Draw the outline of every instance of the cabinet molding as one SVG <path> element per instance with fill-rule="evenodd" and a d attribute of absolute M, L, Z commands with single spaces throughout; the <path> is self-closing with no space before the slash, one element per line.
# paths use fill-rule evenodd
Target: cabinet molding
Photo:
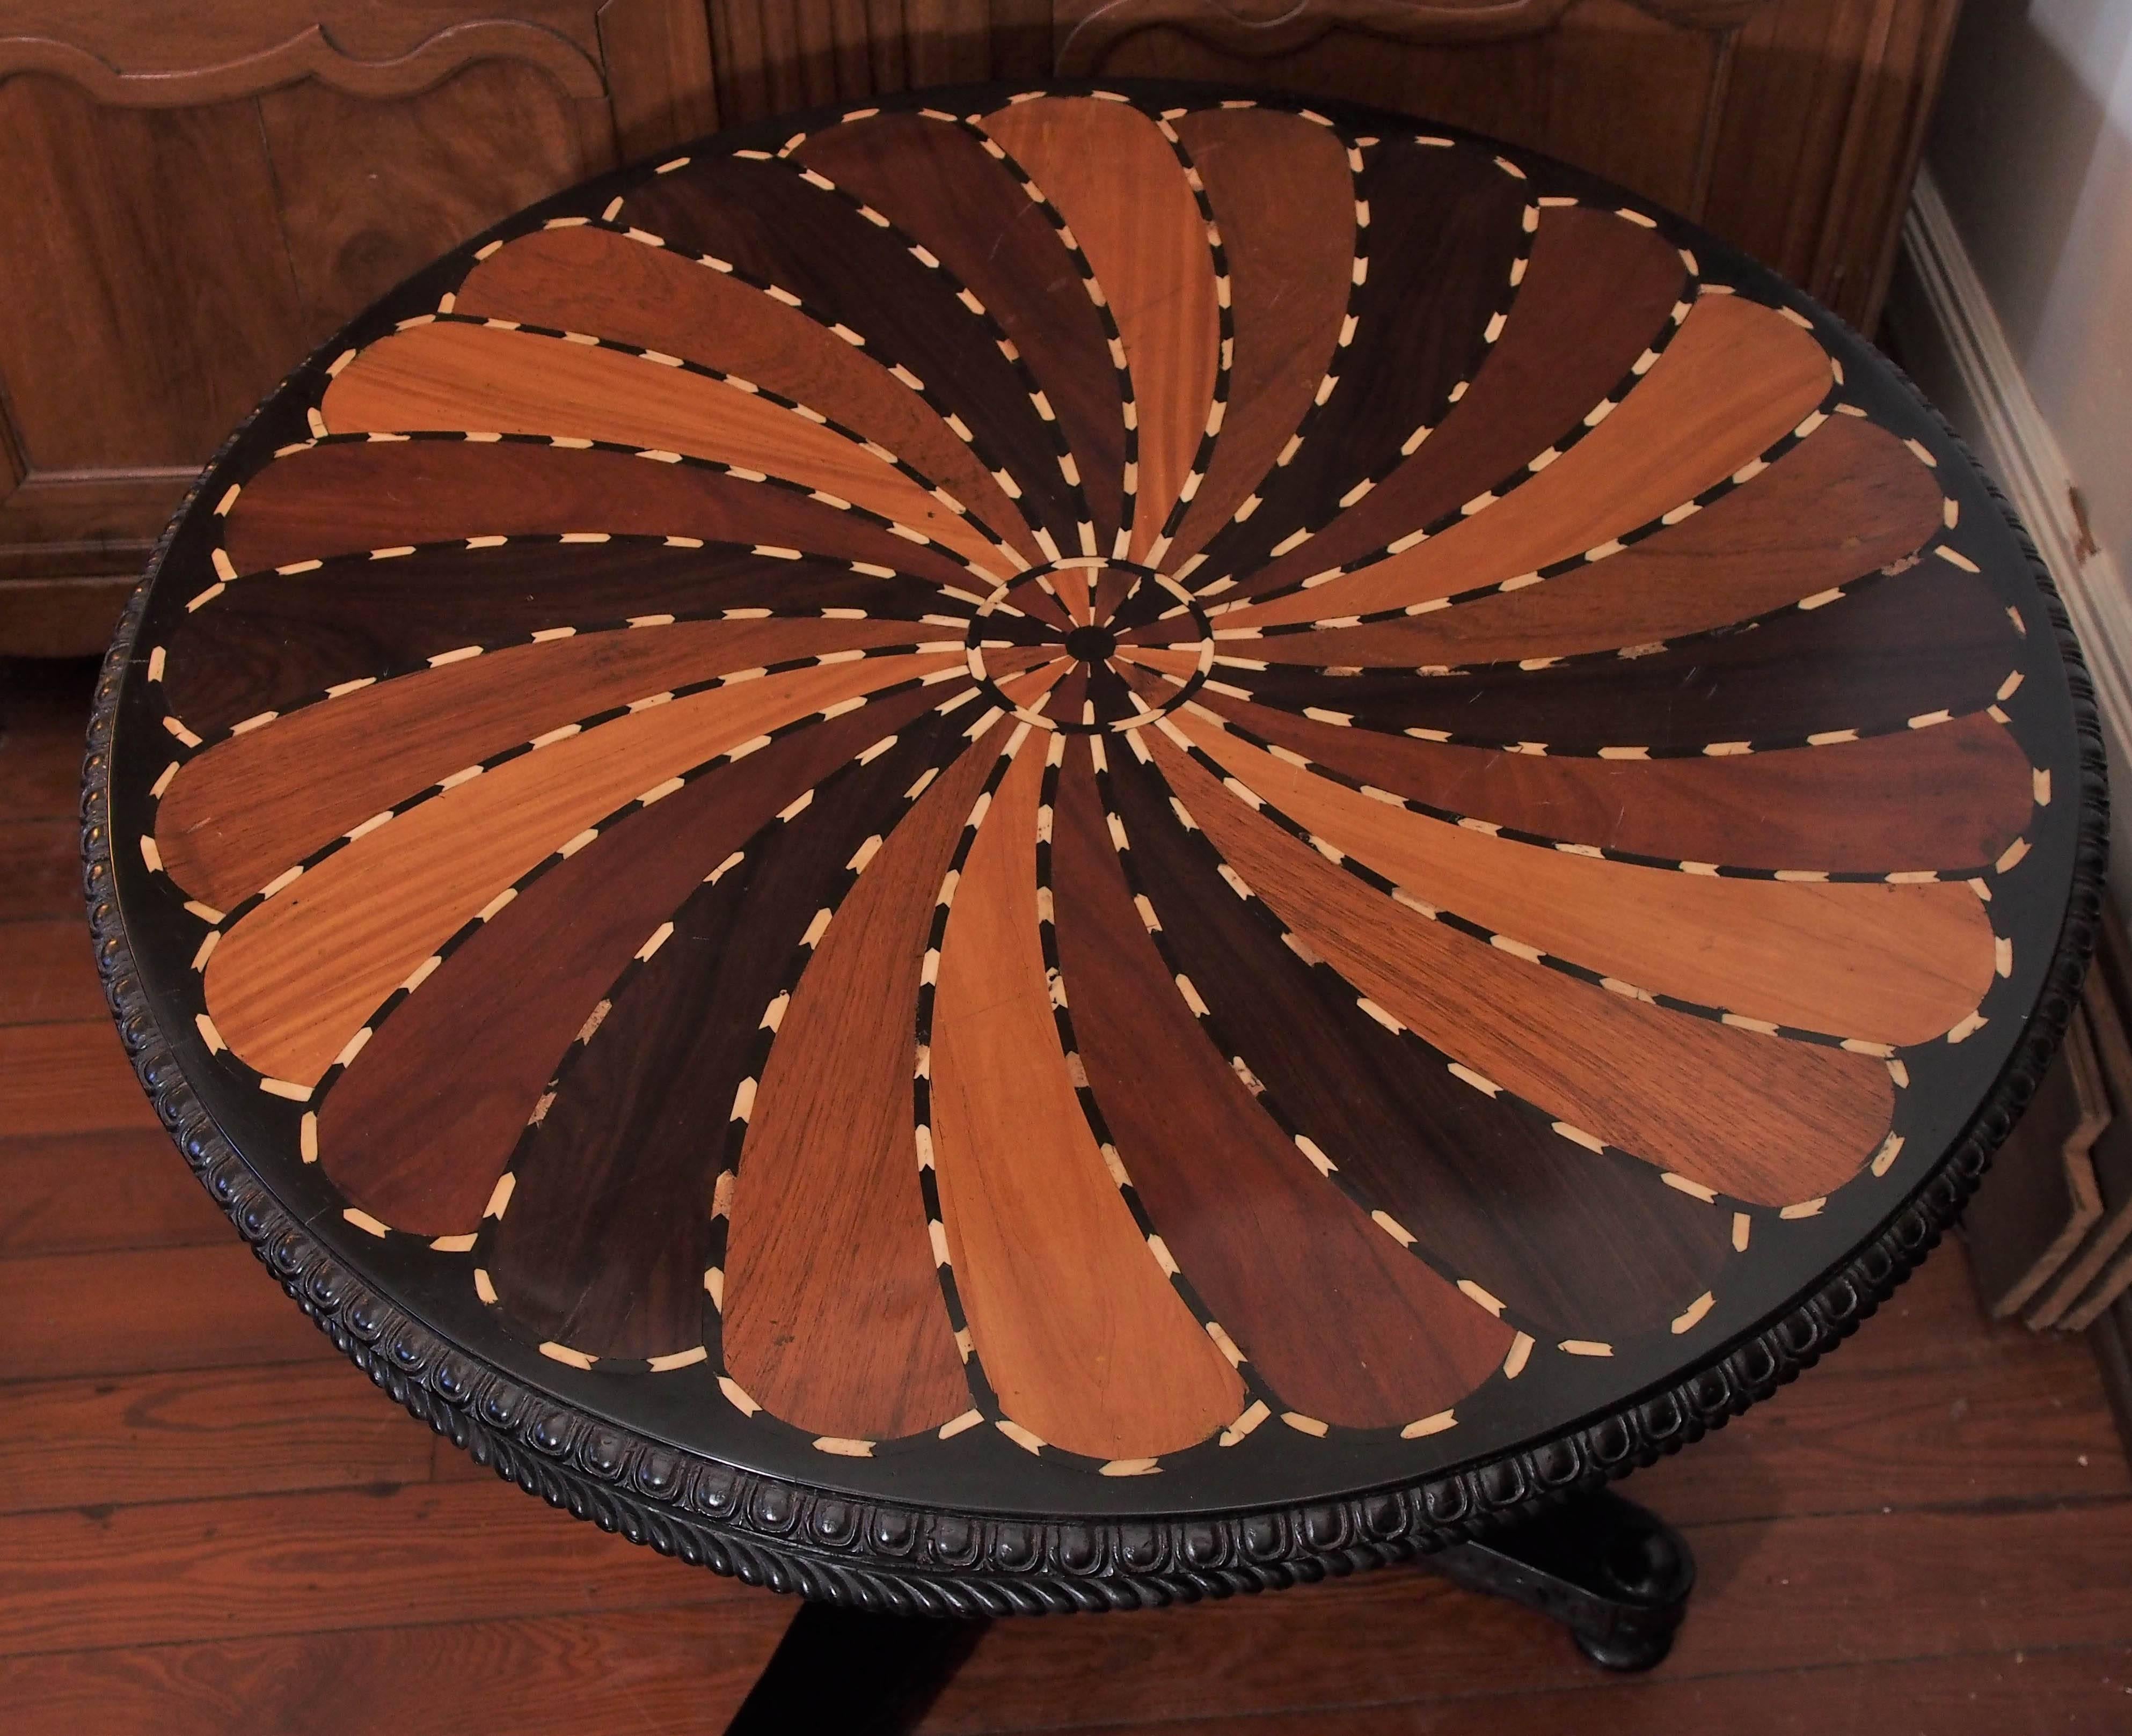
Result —
<path fill-rule="evenodd" d="M 547 73 L 571 98 L 603 100 L 607 89 L 598 64 L 579 46 L 542 25 L 519 20 L 489 18 L 464 22 L 441 29 L 403 54 L 387 59 L 361 58 L 344 53 L 322 24 L 315 24 L 272 46 L 229 60 L 182 69 L 124 72 L 89 49 L 50 37 L 19 36 L 0 38 L 0 81 L 22 73 L 42 73 L 69 79 L 104 105 L 137 108 L 172 108 L 254 96 L 310 78 L 347 94 L 382 99 L 425 92 L 476 60 L 501 59 L 530 64 Z"/>

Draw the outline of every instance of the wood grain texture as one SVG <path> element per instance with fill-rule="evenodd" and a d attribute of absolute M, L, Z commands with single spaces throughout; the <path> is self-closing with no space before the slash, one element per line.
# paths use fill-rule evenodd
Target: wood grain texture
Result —
<path fill-rule="evenodd" d="M 687 621 L 522 645 L 408 674 L 299 711 L 214 746 L 182 766 L 157 813 L 157 840 L 172 876 L 199 898 L 224 909 L 363 821 L 463 769 L 559 728 L 712 678 L 859 646 L 906 645 L 940 631 L 896 621 Z M 353 751 L 367 741 L 390 744 L 368 755 Z"/>
<path fill-rule="evenodd" d="M 1515 149 L 1197 95 L 992 94 L 960 117 L 898 98 L 675 153 L 547 205 L 442 261 L 291 377 L 179 527 L 122 669 L 108 826 L 91 837 L 157 1023 L 255 1175 L 305 1211 L 321 1253 L 555 1396 L 598 1392 L 604 1427 L 710 1451 L 835 1503 L 863 1495 L 1029 1511 L 1204 1508 L 1269 1575 L 1238 1515 L 1411 1480 L 1634 1413 L 1786 1308 L 1936 1173 L 1940 1105 L 2020 1083 L 2007 1071 L 2064 924 L 2065 866 L 2093 826 L 2043 604 L 1957 451 L 1848 333 L 1673 218 Z M 1121 1519 L 1100 1525 L 1111 1584 L 1145 1588 Z M 1295 1572 L 1334 1565 L 1301 1520 L 1282 1532 Z M 1204 546 L 1164 542 L 1206 493 Z"/>
<path fill-rule="evenodd" d="M 0 1312 L 11 1324 L 0 1345 L 0 1380 L 11 1381 L 278 1364 L 315 1355 L 320 1344 L 317 1329 L 272 1284 L 260 1283 L 251 1249 L 226 1236 L 213 1244 L 19 1257 L 0 1260 Z"/>
<path fill-rule="evenodd" d="M 1149 118 L 1119 104 L 1042 98 L 996 111 L 981 124 L 1034 180 L 1071 229 L 1117 324 L 1139 412 L 1136 506 L 1126 555 L 1138 561 L 1164 531 L 1199 446 L 1215 386 L 1219 340 L 1214 265 L 1208 228 L 1173 151 Z"/>
<path fill-rule="evenodd" d="M 1512 1332 L 1385 1237 L 1351 1201 L 1318 1177 L 1192 1019 L 1152 942 L 1141 936 L 1088 760 L 1069 750 L 1061 786 L 1055 833 L 1060 965 L 1086 1066 L 1128 1173 L 1164 1240 L 1191 1273 L 1211 1309 L 1279 1393 L 1304 1415 L 1353 1427 L 1395 1427 L 1449 1412 L 1503 1361 Z"/>
<path fill-rule="evenodd" d="M 89 944 L 71 923 L 9 922 L 0 924 L 0 955 L 7 960 L 7 970 L 0 981 L 0 1025 L 94 1020 L 103 1015 L 104 1006 Z"/>
<path fill-rule="evenodd" d="M 452 323 L 418 327 L 372 346 L 336 378 L 324 405 L 328 424 L 341 432 L 449 428 L 607 440 L 646 449 L 675 451 L 767 473 L 856 502 L 939 541 L 982 570 L 1002 565 L 992 544 L 911 478 L 871 453 L 862 444 L 749 391 L 620 352 L 586 348 L 527 333 Z"/>
<path fill-rule="evenodd" d="M 941 637 L 941 621 L 915 626 L 929 613 L 953 623 L 960 611 L 933 581 L 890 570 L 860 573 L 847 560 L 756 553 L 750 544 L 671 548 L 661 536 L 593 543 L 505 537 L 497 545 L 469 549 L 463 540 L 440 542 L 381 561 L 363 554 L 329 557 L 334 565 L 307 584 L 269 572 L 240 583 L 187 618 L 168 646 L 164 690 L 173 709 L 196 734 L 213 736 L 264 712 L 286 711 L 349 683 L 421 673 L 435 656 L 521 645 L 538 635 L 602 631 L 670 614 L 699 621 L 735 610 L 800 617 L 836 609 L 900 623 L 905 639 Z"/>
<path fill-rule="evenodd" d="M 1347 778 L 1414 800 L 1549 839 L 1644 855 L 1759 869 L 1875 873 L 1962 869 L 1996 861 L 2021 833 L 2033 815 L 2033 770 L 2018 741 L 1988 715 L 1974 714 L 1931 729 L 1892 733 L 1823 747 L 1798 747 L 1741 756 L 1628 759 L 1569 758 L 1409 740 L 1377 731 L 1336 727 L 1288 712 L 1214 695 L 1208 706 L 1256 736 Z M 1831 813 L 1845 816 L 1841 829 L 1828 825 Z"/>
<path fill-rule="evenodd" d="M 1604 1140 L 1735 1198 L 1779 1206 L 1825 1196 L 1856 1174 L 1888 1135 L 1894 1093 L 1879 1061 L 1683 1017 L 1583 981 L 1543 975 L 1522 961 L 1394 902 L 1236 803 L 1194 807 L 1217 847 L 1300 937 L 1362 992 L 1453 1058 Z"/>
<path fill-rule="evenodd" d="M 596 91 L 571 92 L 550 70 L 516 55 L 468 64 L 434 86 L 384 105 L 360 94 L 305 89 L 267 91 L 257 101 L 257 123 L 271 162 L 279 223 L 302 303 L 305 339 L 315 343 L 449 246 L 614 161 L 611 120 Z M 351 156 L 371 166 L 359 179 L 348 174 Z"/>
<path fill-rule="evenodd" d="M 1182 726 L 1203 749 L 1297 822 L 1428 901 L 1645 989 L 1782 1024 L 1882 1043 L 1920 1042 L 1941 1034 L 1973 1009 L 1992 978 L 1990 923 L 1966 886 L 1818 884 L 1706 878 L 1630 865 L 1577 860 L 1398 811 L 1292 766 L 1193 718 Z"/>
<path fill-rule="evenodd" d="M 226 1224 L 174 1154 L 169 1137 L 158 1125 L 54 1134 L 20 1133 L 11 1125 L 1 1164 L 7 1177 L 7 1204 L 0 1216 L 0 1255 L 90 1252 L 109 1249 L 218 1244 L 228 1237 Z M 70 1043 L 94 1049 L 103 1038 L 100 1025 L 65 1026 Z M 97 1211 L 82 1209 L 89 1199 L 103 1202 Z"/>
<path fill-rule="evenodd" d="M 727 1365 L 750 1394 L 780 1417 L 819 1435 L 863 1441 L 904 1436 L 944 1424 L 968 1408 L 969 1394 L 929 1249 L 912 1136 L 910 1101 L 915 1014 L 935 901 L 963 826 L 990 770 L 988 755 L 974 751 L 931 785 L 838 909 L 781 1016 L 740 1157 L 725 1264 L 723 1347 Z"/>
<path fill-rule="evenodd" d="M 331 856 L 234 928 L 209 963 L 206 997 L 226 1042 L 276 1077 L 315 1079 L 387 994 L 493 896 L 581 832 L 643 792 L 771 727 L 840 699 L 944 666 L 934 656 L 880 659 L 801 671 L 678 700 L 580 734 L 444 793 Z"/>
<path fill-rule="evenodd" d="M 679 1601 L 670 1564 L 586 1526 L 560 1525 L 545 1509 L 490 1484 L 261 1497 L 247 1505 L 249 1523 L 232 1526 L 225 1503 L 132 1508 L 95 1517 L 79 1512 L 24 1516 L 5 1522 L 11 1558 L 31 1567 L 41 1595 L 7 1609 L 6 1655 L 49 1651 L 83 1633 L 122 1621 L 145 1643 L 217 1639 L 237 1623 L 254 1634 L 292 1634 L 459 1619 L 471 1603 L 497 1619 L 659 1607 Z M 750 1595 L 730 1582 L 684 1580 L 688 1602 L 713 1607 Z M 397 1547 L 378 1548 L 374 1523 L 391 1513 Z M 524 1572 L 529 1555 L 546 1571 Z"/>
<path fill-rule="evenodd" d="M 628 818 L 533 883 L 449 957 L 418 995 L 401 1004 L 329 1096 L 319 1114 L 320 1163 L 360 1207 L 388 1224 L 430 1235 L 474 1230 L 533 1107 L 588 1016 L 652 933 L 716 866 L 788 804 L 874 741 L 904 726 L 932 702 L 923 692 L 889 700 L 824 727 L 777 741 Z M 434 1058 L 444 1048 L 461 1056 L 461 1066 L 440 1072 Z M 518 991 L 498 999 L 497 983 L 516 984 Z"/>
<path fill-rule="evenodd" d="M 1073 1093 L 1054 1025 L 1036 933 L 1035 857 L 1041 758 L 1025 745 L 987 810 L 958 886 L 942 945 L 933 1043 L 934 1152 L 947 1240 L 977 1353 L 1008 1417 L 1049 1443 L 1105 1460 L 1150 1458 L 1205 1438 L 1244 1409 L 1242 1385 L 1169 1285 L 1120 1200 Z"/>
<path fill-rule="evenodd" d="M 628 1725 L 681 1735 L 738 1698 L 790 1614 L 790 1601 L 706 1578 L 525 1502 L 444 1442 L 439 1474 L 474 1477 L 437 1509 L 396 1440 L 425 1451 L 424 1433 L 332 1354 L 267 1282 L 155 1127 L 124 1159 L 58 1161 L 5 1121 L 0 1150 L 13 1215 L 36 1191 L 41 1224 L 142 1247 L 163 1231 L 131 1213 L 164 1192 L 216 1243 L 217 1268 L 170 1273 L 122 1256 L 89 1264 L 62 1297 L 72 1368 L 12 1388 L 0 1446 L 9 1489 L 48 1509 L 0 1542 L 12 1567 L 9 1634 L 50 1594 L 68 1600 L 65 1619 L 0 1665 L 12 1729 L 218 1736 L 236 1723 L 357 1734 L 386 1721 L 440 1733 L 498 1715 L 529 1731 Z M 1134 1732 L 1254 1724 L 1515 1732 L 1721 1715 L 1742 1728 L 1816 1733 L 1898 1700 L 1947 1736 L 2115 1729 L 2126 1671 L 2101 1627 L 2122 1598 L 2112 1558 L 2132 1520 L 2132 1479 L 2082 1341 L 1981 1321 L 1958 1241 L 1938 1252 L 1832 1360 L 1691 1450 L 1638 1475 L 1631 1493 L 1692 1527 L 1706 1573 L 1681 1656 L 1641 1682 L 1601 1681 L 1539 1619 L 1399 1571 L 1283 1595 L 1097 1623 L 1001 1624 L 935 1715 L 936 1727 L 974 1731 L 1052 1727 L 1069 1698 L 1090 1727 Z M 243 1340 L 253 1307 L 298 1326 L 300 1360 L 188 1371 L 199 1345 Z M 133 1374 L 91 1374 L 116 1341 L 144 1359 Z M 201 1298 L 167 1336 L 156 1325 L 165 1298 Z M 54 737 L 40 751 L 71 771 L 75 749 Z M 76 1043 L 109 1040 L 102 1022 L 73 1027 Z"/>
<path fill-rule="evenodd" d="M 862 216 L 852 198 L 803 179 L 795 164 L 710 156 L 697 160 L 631 194 L 621 213 L 623 219 L 691 252 L 710 255 L 798 297 L 817 315 L 841 324 L 864 338 L 868 352 L 891 366 L 905 366 L 958 415 L 1022 488 L 1024 509 L 1065 549 L 1072 545 L 1078 511 L 1043 419 L 1031 403 L 1027 378 L 998 348 L 987 325 L 902 239 Z"/>
<path fill-rule="evenodd" d="M 1205 186 L 1229 262 L 1235 352 L 1225 421 L 1205 480 L 1171 540 L 1170 559 L 1179 562 L 1198 550 L 1266 475 L 1311 404 L 1332 361 L 1347 309 L 1347 286 L 1330 265 L 1354 247 L 1353 182 L 1339 143 L 1329 132 L 1299 117 L 1241 108 L 1187 114 L 1176 128 Z"/>
<path fill-rule="evenodd" d="M 1627 657 L 1594 657 L 1529 669 L 1511 665 L 1415 679 L 1410 669 L 1365 668 L 1332 678 L 1283 664 L 1238 680 L 1262 702 L 1295 712 L 1309 706 L 1356 717 L 1378 730 L 1429 729 L 1490 745 L 1544 744 L 1550 753 L 1591 755 L 1611 748 L 1641 749 L 1656 756 L 1701 754 L 1710 743 L 1792 747 L 1846 731 L 1873 735 L 1988 709 L 2020 657 L 2020 635 L 1986 584 L 1936 559 L 1894 574 L 1874 574 L 1841 597 Z"/>
<path fill-rule="evenodd" d="M 1033 563 L 1044 559 L 1021 517 L 986 466 L 920 396 L 819 323 L 753 286 L 688 258 L 606 231 L 576 228 L 540 232 L 521 237 L 475 267 L 455 293 L 455 311 L 582 333 L 680 355 L 794 399 L 889 450 L 958 500 Z"/>
<path fill-rule="evenodd" d="M 1371 211 L 1366 276 L 1353 290 L 1347 310 L 1356 321 L 1351 343 L 1338 362 L 1338 379 L 1316 415 L 1297 426 L 1302 444 L 1260 489 L 1263 505 L 1213 535 L 1203 551 L 1208 563 L 1194 582 L 1234 576 L 1241 587 L 1292 535 L 1330 520 L 1359 486 L 1381 477 L 1395 465 L 1417 434 L 1443 420 L 1457 390 L 1472 379 L 1490 350 L 1492 318 L 1509 298 L 1527 209 L 1523 185 L 1482 151 L 1392 138 L 1371 151 L 1353 193 Z"/>
<path fill-rule="evenodd" d="M 904 791 L 954 737 L 953 726 L 929 712 L 871 763 L 852 767 L 818 800 L 748 842 L 745 859 L 694 888 L 671 915 L 672 932 L 637 973 L 592 1012 L 582 1043 L 556 1076 L 552 1102 L 538 1109 L 512 1163 L 516 1185 L 495 1237 L 492 1269 L 513 1320 L 539 1336 L 593 1357 L 670 1357 L 704 1344 L 706 1313 L 719 1299 L 705 1273 L 713 1263 L 712 1184 L 735 1129 L 724 1119 L 744 1115 L 751 1094 L 742 1081 L 761 1077 L 756 1038 L 819 911 L 829 906 L 851 856 L 899 813 Z"/>
<path fill-rule="evenodd" d="M 1535 454 L 1581 432 L 1582 419 L 1617 391 L 1647 347 L 1664 339 L 1671 314 L 1685 289 L 1680 255 L 1656 234 L 1610 212 L 1553 207 L 1540 212 L 1527 268 L 1502 332 L 1465 393 L 1426 439 L 1374 489 L 1296 549 L 1265 565 L 1251 588 L 1294 582 L 1338 563 L 1363 559 L 1419 526 L 1429 525 L 1517 473 Z"/>
<path fill-rule="evenodd" d="M 1396 607 L 1538 569 L 1659 517 L 1746 465 L 1812 413 L 1830 387 L 1826 357 L 1809 336 L 1773 310 L 1733 295 L 1699 300 L 1676 338 L 1618 410 L 1548 468 L 1517 486 L 1513 513 L 1482 510 L 1428 541 L 1318 588 L 1241 611 L 1234 624 L 1262 626 Z"/>
<path fill-rule="evenodd" d="M 98 1380 L 82 1379 L 20 1383 L 9 1388 L 10 1428 L 0 1440 L 0 1469 L 6 1475 L 0 1510 L 9 1513 L 249 1496 L 282 1489 L 372 1487 L 428 1480 L 432 1439 L 420 1425 L 379 1403 L 361 1377 L 337 1364 L 321 1340 L 308 1360 L 258 1367 L 151 1371 Z"/>
<path fill-rule="evenodd" d="M 796 548 L 808 554 L 887 566 L 948 583 L 968 583 L 968 572 L 954 560 L 803 495 L 694 468 L 651 464 L 627 454 L 535 445 L 420 443 L 396 452 L 367 444 L 319 445 L 290 455 L 247 482 L 228 522 L 232 562 L 247 572 L 307 559 L 477 535 L 616 533 Z"/>
<path fill-rule="evenodd" d="M 1850 417 L 1834 417 L 1752 480 L 1691 516 L 1582 571 L 1563 573 L 1539 587 L 1481 597 L 1456 607 L 1401 621 L 1265 640 L 1260 655 L 1275 660 L 1347 664 L 1465 664 L 1640 646 L 1730 625 L 1850 583 L 1910 557 L 1940 529 L 1942 501 L 1928 472 L 1885 430 Z M 1332 555 L 1334 528 L 1305 548 Z"/>
<path fill-rule="evenodd" d="M 1073 259 L 1004 166 L 986 152 L 975 132 L 920 116 L 887 114 L 814 135 L 796 156 L 881 211 L 946 264 L 975 293 L 1041 381 L 1074 456 L 1101 549 L 1110 549 L 1119 524 L 1124 443 L 1121 397 L 1102 324 Z"/>
<path fill-rule="evenodd" d="M 135 1089 L 123 1048 L 106 1019 L 99 1019 L 86 1024 L 45 1024 L 0 1027 L 0 1122 L 10 1135 L 22 1136 L 158 1128 L 155 1115 Z"/>
<path fill-rule="evenodd" d="M 1725 1224 L 1712 1207 L 1660 1184 L 1656 1171 L 1633 1160 L 1574 1146 L 1507 1100 L 1463 1084 L 1357 1007 L 1352 990 L 1311 966 L 1240 901 L 1169 803 L 1174 794 L 1190 813 L 1227 798 L 1208 776 L 1159 742 L 1153 768 L 1124 768 L 1113 780 L 1116 810 L 1152 906 L 1184 975 L 1267 1096 L 1356 1189 L 1371 1213 L 1384 1212 L 1447 1278 L 1469 1283 L 1550 1340 L 1610 1343 L 1674 1316 L 1713 1283 L 1729 1252 Z"/>

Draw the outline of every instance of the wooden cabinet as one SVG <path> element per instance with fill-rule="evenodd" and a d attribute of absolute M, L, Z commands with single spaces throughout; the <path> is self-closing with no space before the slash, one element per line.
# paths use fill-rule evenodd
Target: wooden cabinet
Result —
<path fill-rule="evenodd" d="M 166 520 L 213 448 L 291 365 L 395 281 L 465 235 L 578 179 L 726 122 L 938 82 L 1049 76 L 1184 76 L 1279 86 L 1415 110 L 1566 157 L 1698 218 L 1870 328 L 1884 291 L 1902 208 L 1958 0 L 516 0 L 508 13 L 454 0 L 204 0 L 182 9 L 129 0 L 0 0 L 0 655 L 97 650 Z"/>

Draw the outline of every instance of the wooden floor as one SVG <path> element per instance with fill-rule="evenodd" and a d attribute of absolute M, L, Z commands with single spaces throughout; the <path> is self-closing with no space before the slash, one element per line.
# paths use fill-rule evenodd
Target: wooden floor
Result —
<path fill-rule="evenodd" d="M 80 911 L 74 811 L 88 667 L 0 664 L 0 1727 L 12 1733 L 543 1732 L 719 1732 L 793 1606 L 660 1558 L 550 1511 L 433 1440 L 339 1357 L 257 1266 L 149 1116 L 103 1008 Z M 1981 1321 L 1958 1246 L 1948 1248 L 1827 1366 L 1705 1444 L 1634 1480 L 1630 1491 L 1687 1529 L 1702 1582 L 1673 1660 L 1648 1679 L 1604 1679 L 1545 1623 L 1409 1571 L 1174 1613 L 1000 1625 L 933 1712 L 926 1729 L 1292 1733 L 1597 1733 L 1690 1727 L 1895 1736 L 2132 1730 L 2132 1479 L 2084 1344 Z"/>

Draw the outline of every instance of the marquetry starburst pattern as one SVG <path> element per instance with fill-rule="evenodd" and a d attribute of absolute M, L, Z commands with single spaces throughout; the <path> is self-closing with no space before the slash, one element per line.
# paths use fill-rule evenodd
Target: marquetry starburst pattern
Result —
<path fill-rule="evenodd" d="M 129 920 L 166 937 L 158 992 L 214 1107 L 260 1172 L 396 1294 L 580 1403 L 833 1481 L 870 1456 L 1053 1482 L 1092 1470 L 1266 1491 L 1433 1469 L 1567 1425 L 1717 1351 L 1854 1246 L 1947 1149 L 2005 1057 L 2064 906 L 2072 727 L 2049 617 L 1974 472 L 1863 346 L 1681 225 L 1562 170 L 1452 137 L 1357 131 L 1298 108 L 1077 94 L 862 111 L 757 149 L 713 144 L 574 194 L 441 264 L 291 379 L 203 489 L 155 583 L 118 756 L 135 780 Z"/>

